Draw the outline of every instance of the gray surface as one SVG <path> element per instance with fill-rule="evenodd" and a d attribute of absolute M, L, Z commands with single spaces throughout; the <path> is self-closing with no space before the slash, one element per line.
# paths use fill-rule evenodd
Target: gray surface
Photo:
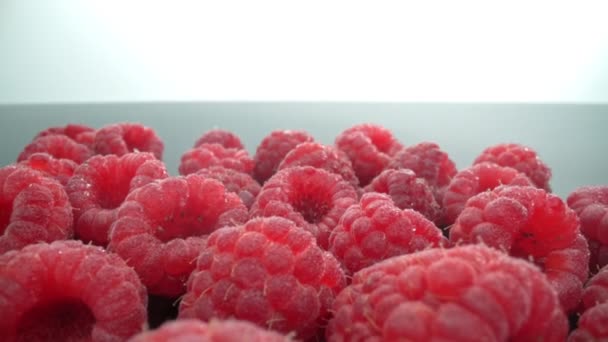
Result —
<path fill-rule="evenodd" d="M 557 194 L 564 196 L 580 185 L 608 184 L 608 161 L 606 157 L 608 120 L 608 105 L 532 104 L 434 104 L 308 103 L 125 103 L 117 104 L 28 105 L 0 106 L 0 164 L 5 165 L 13 162 L 22 148 L 39 131 L 50 126 L 64 125 L 68 123 L 81 123 L 97 127 L 110 123 L 124 121 L 137 121 L 154 128 L 165 142 L 165 161 L 171 173 L 175 175 L 180 156 L 204 131 L 216 127 L 231 130 L 240 136 L 249 151 L 253 154 L 260 140 L 273 129 L 305 129 L 321 142 L 331 144 L 339 132 L 356 123 L 371 122 L 387 126 L 406 146 L 423 141 L 435 141 L 448 152 L 459 168 L 467 167 L 485 147 L 501 142 L 518 142 L 534 148 L 553 171 L 552 187 Z"/>

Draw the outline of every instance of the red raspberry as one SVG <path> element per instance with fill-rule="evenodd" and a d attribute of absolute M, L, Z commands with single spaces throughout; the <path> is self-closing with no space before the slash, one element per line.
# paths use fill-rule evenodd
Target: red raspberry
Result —
<path fill-rule="evenodd" d="M 580 220 L 582 234 L 588 239 L 591 254 L 589 266 L 592 273 L 594 273 L 600 268 L 608 264 L 608 186 L 596 186 L 594 187 L 582 187 L 577 189 L 568 196 L 567 203 L 577 214 Z"/>
<path fill-rule="evenodd" d="M 443 217 L 442 209 L 435 199 L 432 191 L 425 180 L 417 177 L 415 173 L 408 169 L 402 169 L 396 170 L 390 169 L 385 170 L 372 181 L 369 185 L 363 189 L 367 192 L 376 192 L 388 194 L 391 198 L 395 205 L 401 209 L 412 209 L 418 211 L 428 219 L 440 225 Z"/>
<path fill-rule="evenodd" d="M 153 129 L 136 123 L 118 123 L 105 126 L 98 130 L 95 136 L 94 145 L 95 153 L 104 155 L 113 154 L 120 156 L 132 152 L 151 152 L 161 161 L 164 148 L 164 144 Z"/>
<path fill-rule="evenodd" d="M 608 340 L 608 303 L 605 303 L 598 305 L 591 308 L 581 315 L 578 321 L 578 328 L 572 332 L 568 338 L 568 342 L 579 342 L 600 341 L 604 341 Z"/>
<path fill-rule="evenodd" d="M 583 312 L 587 311 L 594 307 L 598 305 L 604 304 L 608 304 L 608 265 L 599 270 L 597 274 L 590 278 L 588 282 L 587 282 L 583 291 L 582 300 L 580 310 Z"/>
<path fill-rule="evenodd" d="M 327 329 L 327 341 L 530 341 L 534 340 L 551 341 L 565 341 L 569 324 L 559 305 L 558 298 L 543 274 L 530 264 L 510 257 L 498 251 L 481 245 L 457 247 L 452 249 L 432 249 L 389 259 L 364 269 L 355 274 L 351 285 L 344 289 L 335 300 L 333 310 L 335 314 Z"/>
<path fill-rule="evenodd" d="M 205 240 L 205 235 L 223 226 L 243 223 L 247 218 L 247 209 L 236 195 L 227 192 L 222 184 L 215 180 L 204 178 L 195 174 L 183 177 L 171 177 L 148 184 L 130 193 L 118 210 L 117 219 L 110 228 L 109 243 L 108 248 L 122 257 L 135 269 L 150 293 L 166 296 L 178 296 L 184 292 L 186 279 L 194 268 L 194 262 Z"/>
<path fill-rule="evenodd" d="M 530 148 L 519 144 L 510 143 L 508 144 L 499 144 L 486 149 L 475 159 L 474 164 L 485 162 L 492 162 L 502 166 L 511 167 L 527 175 L 536 186 L 550 192 L 551 190 L 549 183 L 551 176 L 551 169 L 538 157 L 536 152 Z"/>
<path fill-rule="evenodd" d="M 252 173 L 254 165 L 253 161 L 246 150 L 230 148 L 226 148 L 219 144 L 214 143 L 212 144 L 203 144 L 193 149 L 189 150 L 182 155 L 179 170 L 180 174 L 185 175 L 197 172 L 202 169 L 214 166 L 221 166 L 225 168 L 234 170 L 248 174 Z"/>
<path fill-rule="evenodd" d="M 195 173 L 204 177 L 215 179 L 221 182 L 225 187 L 227 191 L 237 194 L 248 209 L 250 208 L 261 189 L 261 185 L 248 174 L 229 169 L 219 166 L 214 166 L 209 168 L 199 170 Z"/>
<path fill-rule="evenodd" d="M 108 234 L 111 224 L 116 220 L 118 209 L 126 197 L 131 191 L 155 180 L 168 177 L 164 164 L 149 153 L 143 152 L 141 153 L 129 153 L 119 157 L 115 155 L 99 156 L 94 156 L 78 167 L 66 187 L 67 192 L 74 210 L 74 229 L 77 237 L 86 242 L 92 242 L 97 245 L 106 246 L 108 242 Z"/>
<path fill-rule="evenodd" d="M 49 242 L 71 238 L 73 234 L 73 224 L 72 209 L 67 195 L 62 185 L 55 180 L 46 176 L 40 172 L 27 168 L 13 165 L 0 168 L 0 254 L 38 242 Z"/>
<path fill-rule="evenodd" d="M 78 241 L 58 241 L 50 244 L 43 243 L 28 246 L 19 251 L 13 251 L 0 256 L 0 334 L 4 341 L 123 341 L 142 330 L 146 320 L 146 291 L 136 274 L 123 260 L 116 255 L 105 252 L 102 248 L 84 245 Z"/>
<path fill-rule="evenodd" d="M 31 143 L 27 145 L 19 155 L 17 159 L 18 162 L 28 159 L 33 153 L 47 153 L 58 159 L 69 159 L 79 164 L 83 162 L 93 155 L 93 153 L 91 149 L 85 145 L 78 143 L 64 135 L 47 135 L 34 139 Z"/>
<path fill-rule="evenodd" d="M 262 184 L 277 172 L 278 166 L 286 155 L 299 144 L 306 142 L 311 142 L 315 140 L 311 135 L 303 131 L 283 130 L 277 130 L 272 132 L 264 138 L 258 147 L 254 159 L 255 165 L 253 173 L 254 178 L 261 184 Z"/>
<path fill-rule="evenodd" d="M 76 124 L 70 124 L 60 127 L 51 127 L 38 133 L 34 139 L 45 136 L 50 135 L 64 135 L 68 137 L 78 143 L 83 144 L 92 149 L 93 144 L 95 135 L 95 130 L 88 126 Z"/>
<path fill-rule="evenodd" d="M 357 193 L 353 187 L 339 176 L 321 169 L 306 166 L 283 169 L 266 182 L 251 208 L 250 217 L 260 216 L 264 217 L 277 216 L 286 218 L 312 233 L 316 238 L 318 243 L 323 249 L 327 249 L 329 235 L 336 225 L 347 208 L 351 205 L 357 203 Z"/>
<path fill-rule="evenodd" d="M 197 318 L 205 321 L 215 318 L 234 318 L 247 320 L 283 333 L 295 331 L 300 339 L 312 338 L 324 324 L 329 315 L 329 310 L 336 295 L 345 285 L 345 278 L 337 260 L 329 253 L 319 248 L 311 234 L 299 228 L 291 221 L 278 217 L 252 219 L 242 226 L 221 228 L 208 237 L 206 246 L 199 256 L 196 269 L 188 279 L 188 290 L 180 305 L 180 318 Z"/>
<path fill-rule="evenodd" d="M 195 319 L 183 319 L 180 320 L 168 322 L 156 330 L 140 333 L 128 341 L 131 342 L 192 342 L 196 341 L 201 342 L 241 342 L 245 340 L 249 341 L 266 342 L 287 342 L 293 340 L 276 332 L 267 330 L 246 321 L 230 320 L 221 321 L 213 319 L 208 323 Z"/>
<path fill-rule="evenodd" d="M 216 143 L 221 145 L 225 148 L 230 149 L 245 149 L 239 137 L 235 134 L 229 131 L 220 129 L 214 129 L 206 132 L 195 142 L 194 146 L 195 148 L 200 146 L 203 144 L 211 144 Z"/>
<path fill-rule="evenodd" d="M 351 274 L 377 262 L 394 256 L 411 253 L 431 247 L 436 247 L 447 242 L 441 231 L 434 224 L 419 213 L 410 209 L 402 210 L 395 206 L 390 198 L 384 194 L 374 193 L 367 193 L 362 196 L 359 204 L 350 206 L 343 215 L 338 225 L 332 232 L 329 239 L 329 249 Z"/>
<path fill-rule="evenodd" d="M 67 159 L 57 159 L 47 153 L 35 153 L 30 155 L 27 159 L 20 162 L 19 165 L 27 167 L 31 169 L 39 171 L 43 173 L 47 176 L 53 178 L 63 185 L 65 186 L 78 166 L 74 161 Z"/>
<path fill-rule="evenodd" d="M 310 166 L 328 171 L 337 174 L 357 188 L 359 183 L 353 169 L 350 161 L 344 153 L 331 146 L 326 146 L 315 142 L 301 143 L 287 154 L 277 169 L 282 170 L 287 168 L 299 166 Z"/>
<path fill-rule="evenodd" d="M 390 163 L 389 168 L 398 169 L 410 169 L 419 177 L 425 179 L 434 191 L 435 197 L 438 203 L 442 203 L 445 190 L 457 172 L 455 165 L 446 152 L 442 151 L 436 143 L 428 142 L 423 142 L 416 145 L 410 146 L 398 153 Z"/>
<path fill-rule="evenodd" d="M 404 147 L 401 144 L 393 135 L 390 131 L 385 128 L 378 125 L 368 124 L 358 124 L 347 129 L 338 135 L 335 141 L 337 148 L 343 151 L 351 161 L 355 172 L 359 180 L 360 186 L 365 186 L 375 177 L 383 171 L 388 165 L 392 157 Z"/>
<path fill-rule="evenodd" d="M 588 276 L 589 251 L 586 241 L 580 232 L 578 220 L 574 211 L 567 207 L 559 197 L 534 187 L 502 186 L 490 191 L 484 192 L 472 197 L 466 202 L 465 207 L 450 230 L 450 240 L 454 243 L 475 243 L 481 241 L 490 246 L 506 251 L 511 255 L 532 261 L 541 267 L 556 290 L 565 310 L 571 310 L 577 306 L 581 298 L 582 286 Z"/>
<path fill-rule="evenodd" d="M 495 163 L 484 162 L 472 166 L 458 172 L 452 179 L 444 194 L 443 201 L 447 224 L 452 224 L 463 209 L 467 200 L 471 197 L 479 193 L 493 189 L 501 185 L 533 186 L 533 184 L 526 175 L 510 167 L 503 167 Z"/>

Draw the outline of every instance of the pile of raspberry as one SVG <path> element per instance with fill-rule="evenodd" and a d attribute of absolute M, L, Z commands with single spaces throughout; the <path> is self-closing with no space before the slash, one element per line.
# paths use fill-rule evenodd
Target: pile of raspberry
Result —
<path fill-rule="evenodd" d="M 317 141 L 308 131 L 278 129 L 265 135 L 252 155 L 236 133 L 221 129 L 204 130 L 182 154 L 177 174 L 171 175 L 162 160 L 165 143 L 154 129 L 139 123 L 121 122 L 95 128 L 75 123 L 43 129 L 20 151 L 14 163 L 0 167 L 0 340 L 5 341 L 504 341 L 600 341 L 608 338 L 608 184 L 578 188 L 564 200 L 550 191 L 551 169 L 531 147 L 514 143 L 499 143 L 480 151 L 471 164 L 461 169 L 436 142 L 404 143 L 387 128 L 371 123 L 357 124 L 338 133 L 333 143 Z"/>

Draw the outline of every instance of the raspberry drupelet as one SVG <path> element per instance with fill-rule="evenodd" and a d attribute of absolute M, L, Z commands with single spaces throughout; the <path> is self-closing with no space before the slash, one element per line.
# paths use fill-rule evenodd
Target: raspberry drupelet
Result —
<path fill-rule="evenodd" d="M 38 153 L 46 153 L 58 159 L 68 159 L 80 164 L 92 156 L 93 152 L 90 148 L 71 139 L 68 136 L 55 134 L 56 135 L 46 135 L 35 139 L 25 147 L 19 155 L 17 159 L 18 162 L 26 160 L 33 154 Z"/>
<path fill-rule="evenodd" d="M 236 194 L 227 192 L 220 182 L 194 174 L 186 176 L 168 178 L 150 183 L 131 192 L 119 208 L 116 221 L 111 225 L 108 249 L 122 257 L 136 271 L 151 294 L 173 297 L 183 294 L 185 290 L 185 283 L 190 273 L 194 268 L 194 262 L 204 243 L 206 235 L 223 226 L 240 224 L 246 221 L 248 213 L 246 208 Z"/>
<path fill-rule="evenodd" d="M 276 173 L 279 165 L 286 155 L 299 144 L 307 142 L 313 142 L 314 138 L 308 133 L 304 131 L 290 130 L 276 130 L 265 136 L 257 148 L 254 158 L 255 165 L 253 173 L 254 178 L 262 185 L 272 176 Z"/>
<path fill-rule="evenodd" d="M 393 135 L 391 131 L 381 126 L 372 124 L 358 124 L 345 130 L 336 137 L 335 143 L 336 147 L 345 153 L 350 160 L 361 186 L 366 186 L 369 182 L 386 168 L 395 154 L 401 150 L 403 146 Z"/>
<path fill-rule="evenodd" d="M 116 220 L 118 209 L 130 192 L 157 179 L 163 179 L 168 177 L 164 164 L 149 153 L 143 152 L 139 153 L 128 153 L 120 157 L 114 155 L 94 156 L 78 167 L 66 187 L 67 192 L 74 211 L 74 229 L 77 238 L 85 242 L 91 242 L 97 245 L 106 246 L 108 242 L 108 234 L 111 224 Z"/>
<path fill-rule="evenodd" d="M 332 232 L 329 239 L 329 249 L 351 274 L 380 261 L 392 257 L 442 245 L 447 245 L 447 241 L 440 230 L 434 224 L 419 213 L 410 209 L 402 210 L 395 206 L 389 196 L 378 193 L 367 193 L 362 196 L 359 204 L 350 206 L 343 215 L 338 225 Z"/>
<path fill-rule="evenodd" d="M 482 245 L 441 249 L 437 248 L 392 258 L 363 269 L 355 274 L 351 284 L 338 295 L 333 306 L 334 316 L 329 323 L 326 335 L 328 342 L 347 341 L 528 341 L 537 340 L 558 342 L 566 339 L 568 325 L 567 318 L 560 307 L 558 298 L 543 274 L 533 265 Z"/>
<path fill-rule="evenodd" d="M 396 206 L 402 209 L 412 209 L 417 211 L 436 224 L 441 226 L 443 219 L 443 212 L 441 207 L 436 201 L 432 190 L 424 179 L 417 177 L 413 171 L 408 169 L 390 169 L 384 171 L 372 180 L 370 184 L 364 188 L 365 192 L 376 192 L 388 194 Z"/>
<path fill-rule="evenodd" d="M 194 148 L 198 147 L 203 144 L 209 144 L 216 143 L 221 145 L 225 148 L 231 149 L 230 148 L 242 150 L 244 147 L 239 137 L 235 134 L 229 131 L 220 129 L 212 129 L 203 134 L 194 144 Z"/>
<path fill-rule="evenodd" d="M 237 194 L 247 208 L 250 208 L 261 189 L 260 184 L 248 174 L 229 169 L 219 166 L 213 166 L 208 168 L 202 169 L 195 173 L 204 177 L 215 179 L 221 182 L 225 187 L 227 191 Z"/>
<path fill-rule="evenodd" d="M 231 319 L 225 320 L 216 320 L 214 319 L 207 323 L 196 319 L 182 319 L 168 322 L 155 330 L 143 332 L 133 337 L 127 342 L 237 342 L 241 342 L 245 340 L 252 342 L 286 342 L 293 341 L 292 339 L 279 333 L 265 329 L 249 322 Z"/>
<path fill-rule="evenodd" d="M 32 244 L 39 242 L 48 242 L 67 239 L 73 237 L 73 223 L 72 208 L 63 186 L 55 180 L 37 171 L 17 165 L 10 165 L 0 169 L 0 254 Z"/>
<path fill-rule="evenodd" d="M 551 190 L 549 183 L 551 176 L 551 170 L 538 156 L 534 150 L 524 145 L 512 143 L 504 143 L 491 146 L 486 149 L 475 159 L 474 164 L 485 162 L 492 162 L 504 166 L 513 168 L 527 175 L 536 186 L 550 192 Z"/>
<path fill-rule="evenodd" d="M 222 228 L 211 234 L 198 258 L 197 264 L 188 281 L 188 289 L 180 304 L 180 318 L 196 318 L 207 321 L 213 318 L 223 319 L 232 317 L 250 321 L 264 327 L 284 333 L 295 332 L 297 337 L 304 340 L 316 336 L 325 325 L 330 315 L 330 308 L 336 295 L 345 285 L 345 277 L 337 260 L 329 253 L 324 251 L 316 244 L 313 236 L 290 221 L 279 217 L 250 219 L 244 226 Z"/>
<path fill-rule="evenodd" d="M 389 166 L 392 169 L 410 169 L 419 177 L 424 178 L 432 188 L 437 202 L 441 204 L 443 200 L 443 195 L 451 180 L 457 172 L 455 164 L 449 157 L 447 153 L 440 149 L 438 144 L 431 142 L 423 142 L 418 144 L 407 147 L 395 155 Z"/>
<path fill-rule="evenodd" d="M 182 155 L 179 170 L 180 174 L 185 175 L 197 172 L 202 169 L 215 166 L 219 166 L 248 174 L 252 173 L 254 165 L 254 161 L 250 157 L 247 151 L 242 149 L 228 148 L 216 143 L 205 143 L 187 151 Z"/>
<path fill-rule="evenodd" d="M 568 205 L 576 212 L 580 220 L 581 227 L 581 231 L 588 241 L 591 254 L 589 265 L 591 273 L 595 273 L 600 268 L 608 264 L 608 186 L 595 186 L 591 187 L 582 187 L 577 189 L 568 196 L 567 201 Z"/>
<path fill-rule="evenodd" d="M 476 243 L 481 242 L 506 252 L 511 255 L 525 259 L 535 263 L 542 269 L 557 292 L 563 307 L 568 311 L 573 310 L 579 303 L 582 292 L 582 287 L 588 276 L 589 249 L 586 241 L 579 228 L 579 222 L 575 212 L 571 209 L 557 196 L 535 187 L 501 186 L 493 190 L 484 192 L 472 197 L 467 201 L 463 210 L 450 230 L 450 240 L 454 243 Z"/>
<path fill-rule="evenodd" d="M 489 162 L 483 162 L 460 171 L 453 177 L 445 192 L 443 199 L 443 207 L 445 211 L 446 224 L 452 224 L 456 219 L 463 209 L 467 200 L 471 197 L 479 193 L 493 189 L 501 185 L 533 186 L 534 185 L 526 175 L 510 167 L 505 167 Z"/>
<path fill-rule="evenodd" d="M 50 244 L 42 243 L 28 246 L 18 251 L 12 251 L 0 256 L 0 335 L 3 341 L 26 341 L 30 342 L 47 341 L 124 341 L 143 330 L 146 320 L 147 297 L 145 288 L 132 268 L 128 267 L 121 258 L 98 247 L 85 245 L 78 241 L 57 241 Z"/>
<path fill-rule="evenodd" d="M 120 156 L 132 152 L 152 152 L 157 159 L 161 160 L 164 148 L 164 143 L 153 129 L 137 123 L 118 123 L 105 126 L 99 129 L 95 135 L 94 146 L 94 153 L 104 155 L 113 154 Z"/>
<path fill-rule="evenodd" d="M 277 169 L 282 170 L 287 168 L 299 166 L 310 166 L 322 169 L 340 175 L 345 180 L 349 182 L 353 187 L 357 188 L 359 183 L 351 163 L 347 156 L 341 151 L 333 147 L 314 142 L 300 144 L 287 154 Z"/>
<path fill-rule="evenodd" d="M 351 205 L 357 203 L 357 192 L 351 185 L 340 176 L 321 169 L 306 166 L 285 169 L 280 171 L 265 183 L 250 210 L 250 217 L 260 217 L 280 216 L 288 219 L 312 233 L 316 237 L 318 245 L 327 250 L 329 235 L 337 224 L 345 210 Z"/>

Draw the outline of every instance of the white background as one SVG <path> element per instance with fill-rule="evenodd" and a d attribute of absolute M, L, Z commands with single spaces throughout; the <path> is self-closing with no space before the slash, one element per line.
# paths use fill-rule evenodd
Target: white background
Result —
<path fill-rule="evenodd" d="M 211 100 L 449 101 L 497 102 L 608 102 L 608 5 L 604 2 L 508 1 L 497 5 L 487 1 L 421 1 L 416 3 L 377 1 L 215 1 L 211 3 L 196 1 L 38 1 L 0 0 L 0 103 L 95 102 Z"/>

